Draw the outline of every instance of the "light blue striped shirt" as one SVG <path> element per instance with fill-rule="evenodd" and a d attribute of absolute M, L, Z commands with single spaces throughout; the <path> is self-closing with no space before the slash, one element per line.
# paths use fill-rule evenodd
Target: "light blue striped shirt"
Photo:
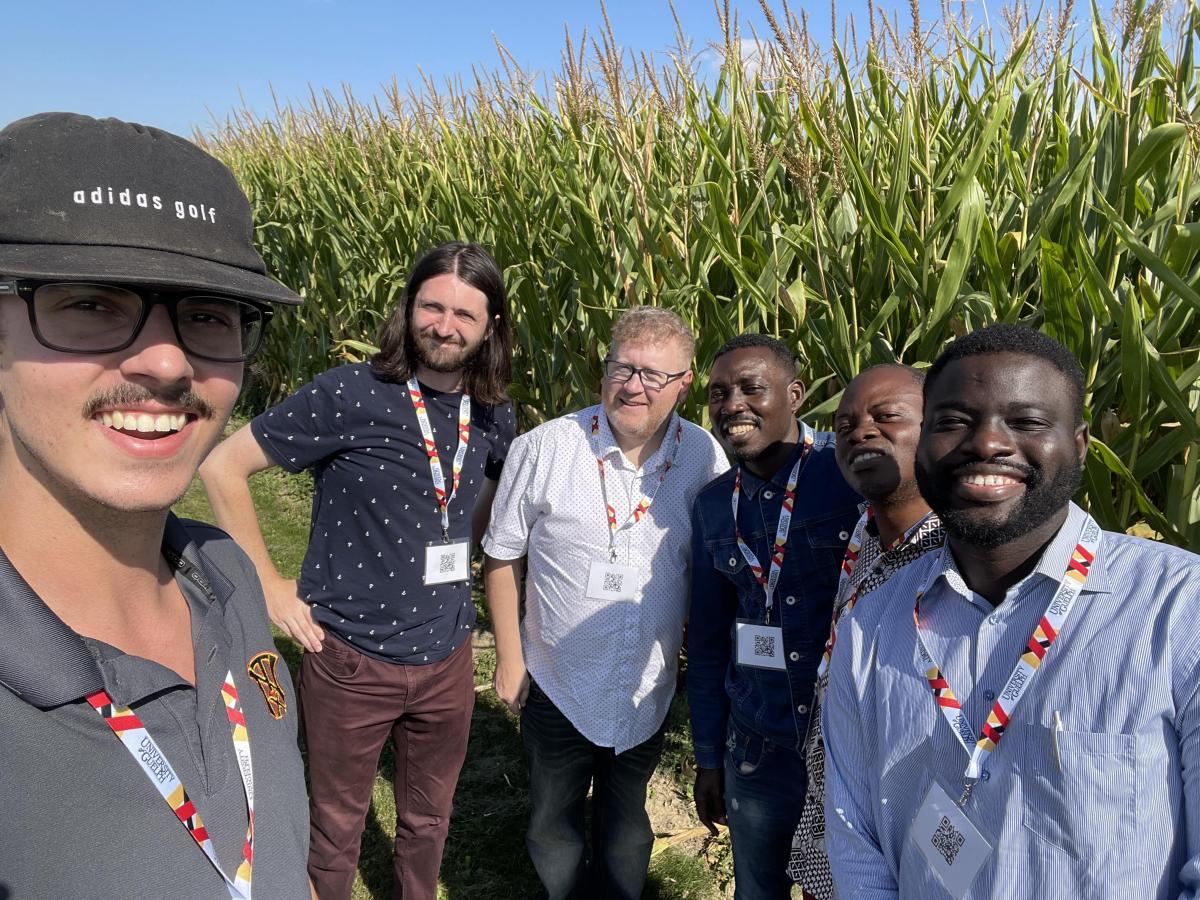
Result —
<path fill-rule="evenodd" d="M 964 810 L 995 847 L 965 896 L 981 898 L 1195 898 L 1200 892 L 1200 557 L 1175 548 L 1106 531 L 1082 594 L 991 757 Z M 918 664 L 912 603 L 919 588 L 933 582 L 922 602 L 922 636 L 977 733 L 1067 567 L 1085 513 L 1072 504 L 1067 520 L 1031 575 L 1013 588 L 995 610 L 966 587 L 948 547 L 902 569 L 840 624 L 822 723 L 827 749 L 827 843 L 838 896 L 844 900 L 933 899 L 949 896 L 910 837 L 910 826 L 935 777 L 957 799 L 968 757 L 938 708 Z M 1058 711 L 1064 726 L 1058 737 L 1059 769 L 1050 728 Z"/>

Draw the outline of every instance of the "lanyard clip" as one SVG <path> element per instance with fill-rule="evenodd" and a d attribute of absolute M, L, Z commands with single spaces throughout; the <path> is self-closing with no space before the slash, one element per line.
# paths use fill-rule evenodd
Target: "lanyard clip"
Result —
<path fill-rule="evenodd" d="M 450 542 L 449 533 L 447 528 L 443 528 L 442 531 L 443 542 L 447 544 Z"/>
<path fill-rule="evenodd" d="M 618 555 L 614 545 L 610 544 L 610 548 L 609 553 L 610 563 L 615 564 L 617 561 Z"/>
<path fill-rule="evenodd" d="M 958 801 L 958 806 L 962 809 L 966 804 L 976 783 L 977 779 L 964 779 L 964 789 Z"/>

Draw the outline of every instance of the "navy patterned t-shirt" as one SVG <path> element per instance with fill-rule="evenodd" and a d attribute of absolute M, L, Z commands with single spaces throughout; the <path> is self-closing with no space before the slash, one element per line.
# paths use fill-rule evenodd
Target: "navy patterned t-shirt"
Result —
<path fill-rule="evenodd" d="M 300 596 L 312 605 L 314 618 L 324 628 L 367 655 L 394 663 L 425 664 L 444 659 L 468 637 L 475 618 L 470 581 L 426 586 L 422 582 L 425 547 L 441 537 L 441 519 L 417 417 L 406 385 L 379 379 L 367 362 L 331 369 L 252 421 L 252 432 L 267 455 L 291 473 L 311 468 L 314 484 L 310 539 L 299 582 Z M 449 509 L 451 540 L 470 539 L 472 512 L 485 478 L 497 480 L 516 428 L 511 404 L 488 406 L 472 401 L 469 443 L 458 488 Z M 448 489 L 458 440 L 457 429 L 461 393 L 442 393 L 421 385 Z"/>

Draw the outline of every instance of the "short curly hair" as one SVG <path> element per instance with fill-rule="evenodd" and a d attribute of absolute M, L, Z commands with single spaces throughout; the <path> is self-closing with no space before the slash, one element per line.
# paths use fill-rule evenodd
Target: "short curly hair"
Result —
<path fill-rule="evenodd" d="M 1083 404 L 1086 387 L 1085 375 L 1076 357 L 1060 342 L 1034 329 L 1024 325 L 999 323 L 971 332 L 956 339 L 946 347 L 926 372 L 924 396 L 927 400 L 941 374 L 949 363 L 969 357 L 984 354 L 1011 353 L 1037 357 L 1049 363 L 1063 375 L 1072 388 L 1076 425 L 1083 423 Z"/>
<path fill-rule="evenodd" d="M 625 311 L 617 320 L 612 329 L 610 345 L 610 353 L 620 347 L 655 345 L 674 340 L 684 352 L 690 364 L 695 352 L 695 336 L 682 317 L 672 310 L 660 307 L 642 306 Z"/>
<path fill-rule="evenodd" d="M 714 364 L 722 355 L 739 350 L 751 348 L 763 348 L 770 352 L 777 360 L 781 367 L 787 371 L 792 378 L 796 377 L 797 360 L 792 351 L 781 341 L 771 336 L 757 333 L 749 333 L 736 336 L 728 340 L 716 353 L 713 358 Z"/>
<path fill-rule="evenodd" d="M 898 370 L 908 377 L 918 390 L 922 390 L 926 379 L 926 372 L 898 362 L 884 362 L 872 365 L 860 371 L 852 381 L 874 371 L 887 369 Z"/>

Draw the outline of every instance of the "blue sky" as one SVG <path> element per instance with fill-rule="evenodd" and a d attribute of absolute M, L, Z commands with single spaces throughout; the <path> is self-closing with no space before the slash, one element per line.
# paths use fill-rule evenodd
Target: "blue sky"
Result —
<path fill-rule="evenodd" d="M 311 87 L 339 89 L 346 82 L 362 100 L 378 93 L 380 85 L 396 77 L 402 86 L 419 81 L 419 68 L 438 79 L 470 73 L 472 65 L 493 68 L 500 62 L 492 39 L 495 33 L 527 70 L 543 72 L 558 68 L 565 22 L 577 39 L 585 26 L 594 34 L 601 24 L 599 3 L 585 0 L 511 2 L 364 0 L 181 0 L 101 0 L 38 0 L 4 4 L 4 89 L 0 99 L 0 124 L 51 108 L 139 121 L 187 135 L 245 102 L 259 114 L 272 110 L 271 87 L 281 99 L 305 99 Z M 619 44 L 633 50 L 662 51 L 674 43 L 674 25 L 666 0 L 609 0 L 608 9 Z M 720 36 L 711 0 L 676 0 L 685 31 L 699 49 Z M 830 15 L 827 3 L 808 3 L 814 35 L 827 42 Z M 757 2 L 743 2 L 734 7 L 766 37 Z M 839 19 L 853 13 L 862 26 L 866 0 L 840 0 Z M 908 4 L 879 0 L 876 6 L 901 9 L 901 22 L 906 24 Z M 921 0 L 925 18 L 936 18 L 938 3 Z"/>

